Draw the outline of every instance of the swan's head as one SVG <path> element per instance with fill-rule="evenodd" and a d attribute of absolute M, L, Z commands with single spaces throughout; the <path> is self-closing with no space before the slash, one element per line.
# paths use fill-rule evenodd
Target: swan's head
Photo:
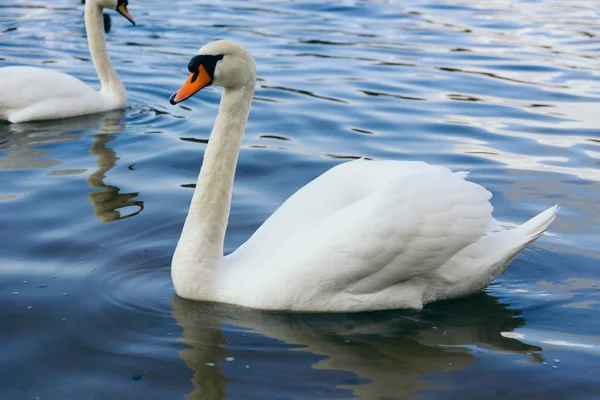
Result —
<path fill-rule="evenodd" d="M 86 0 L 90 3 L 94 3 L 99 6 L 104 8 L 113 9 L 115 10 L 123 16 L 128 20 L 135 26 L 135 21 L 127 9 L 128 0 Z M 84 0 L 83 3 L 87 2 Z"/>
<path fill-rule="evenodd" d="M 253 56 L 242 46 L 230 40 L 218 40 L 203 46 L 190 61 L 188 67 L 190 74 L 187 80 L 181 88 L 170 97 L 171 104 L 176 104 L 187 99 L 205 87 L 213 85 L 231 89 L 243 87 L 247 85 L 254 85 L 256 78 L 256 68 Z"/>

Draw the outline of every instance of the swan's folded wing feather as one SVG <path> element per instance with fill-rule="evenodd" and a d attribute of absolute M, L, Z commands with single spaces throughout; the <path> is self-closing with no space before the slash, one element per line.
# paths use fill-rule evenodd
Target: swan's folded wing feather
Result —
<path fill-rule="evenodd" d="M 308 290 L 313 287 L 338 291 L 343 288 L 350 293 L 359 295 L 376 292 L 439 268 L 460 250 L 479 239 L 494 224 L 490 202 L 491 194 L 481 186 L 464 180 L 466 173 L 453 173 L 445 168 L 422 165 L 376 186 L 368 195 L 358 196 L 355 201 L 309 222 L 295 226 L 295 231 L 281 225 L 271 225 L 268 230 L 269 238 L 256 242 L 247 249 L 254 255 L 245 257 L 254 261 L 249 267 L 256 271 L 264 267 L 269 269 L 268 277 L 276 282 L 288 281 L 289 285 L 306 285 Z M 278 228 L 288 229 L 284 234 L 277 233 Z M 255 247 L 268 244 L 268 249 Z M 301 209 L 295 206 L 294 211 L 301 213 Z M 314 196 L 318 196 L 318 192 L 310 192 Z"/>
<path fill-rule="evenodd" d="M 491 214 L 493 209 L 489 201 L 491 194 L 481 186 L 464 180 L 464 174 L 441 170 L 426 174 L 416 174 L 395 179 L 381 191 L 366 199 L 360 210 L 347 210 L 362 216 L 353 221 L 342 214 L 331 218 L 339 221 L 345 219 L 350 223 L 363 224 L 362 232 L 354 231 L 353 235 L 360 237 L 347 254 L 346 264 L 357 270 L 356 282 L 350 286 L 350 291 L 357 294 L 376 292 L 439 268 L 463 248 L 480 239 L 495 224 Z M 350 245 L 339 241 L 339 248 Z M 351 226 L 346 226 L 345 231 L 350 232 Z M 361 269 L 369 264 L 369 270 Z"/>

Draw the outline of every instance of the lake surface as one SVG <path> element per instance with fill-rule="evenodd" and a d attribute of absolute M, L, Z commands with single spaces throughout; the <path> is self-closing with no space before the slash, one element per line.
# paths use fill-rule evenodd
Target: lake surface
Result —
<path fill-rule="evenodd" d="M 0 399 L 301 399 L 599 399 L 600 390 L 600 4 L 596 1 L 475 0 L 353 1 L 129 1 L 136 27 L 111 10 L 112 28 L 107 36 L 110 54 L 130 96 L 126 111 L 53 122 L 0 126 Z M 398 311 L 334 315 L 268 313 L 215 304 L 194 303 L 176 298 L 170 278 L 170 260 L 182 227 L 221 93 L 210 88 L 179 106 L 170 106 L 167 99 L 187 79 L 187 62 L 200 46 L 219 37 L 241 41 L 257 58 L 259 80 L 238 166 L 225 251 L 232 252 L 293 192 L 334 165 L 356 157 L 425 161 L 471 172 L 470 179 L 493 191 L 494 215 L 508 228 L 557 203 L 563 207 L 549 232 L 528 249 L 483 293 L 469 298 L 430 305 L 420 312 Z M 58 69 L 98 86 L 87 48 L 81 8 L 75 1 L 7 0 L 0 5 L 0 66 L 26 64 Z"/>

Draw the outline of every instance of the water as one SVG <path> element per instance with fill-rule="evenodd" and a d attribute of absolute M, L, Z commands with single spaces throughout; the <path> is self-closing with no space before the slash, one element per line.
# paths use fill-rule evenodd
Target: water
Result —
<path fill-rule="evenodd" d="M 108 50 L 130 94 L 126 111 L 48 123 L 0 126 L 0 393 L 2 399 L 250 399 L 597 399 L 600 395 L 600 252 L 598 248 L 600 175 L 600 8 L 595 1 L 456 0 L 299 2 L 261 1 L 132 0 L 129 9 L 139 25 L 134 27 L 113 11 Z M 496 217 L 509 227 L 558 202 L 563 207 L 550 232 L 528 249 L 482 295 L 428 306 L 421 312 L 397 311 L 343 315 L 309 315 L 266 313 L 221 305 L 192 303 L 174 297 L 168 266 L 185 217 L 207 138 L 216 115 L 219 92 L 213 88 L 174 108 L 167 99 L 187 78 L 187 62 L 199 46 L 219 37 L 241 41 L 257 57 L 259 80 L 239 163 L 225 251 L 230 252 L 243 242 L 291 193 L 333 165 L 355 157 L 420 160 L 471 172 L 470 179 L 493 191 Z M 74 1 L 7 1 L 0 6 L 0 66 L 23 64 L 57 68 L 97 85 L 86 45 L 81 6 Z"/>

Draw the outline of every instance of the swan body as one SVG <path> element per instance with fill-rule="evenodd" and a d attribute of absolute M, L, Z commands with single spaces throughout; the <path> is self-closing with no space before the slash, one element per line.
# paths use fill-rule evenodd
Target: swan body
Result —
<path fill-rule="evenodd" d="M 296 192 L 255 232 L 249 240 L 228 256 L 223 257 L 223 241 L 229 213 L 235 167 L 254 89 L 256 73 L 253 58 L 244 48 L 230 41 L 215 41 L 201 48 L 188 65 L 191 74 L 187 82 L 170 98 L 173 104 L 185 100 L 204 87 L 213 84 L 224 87 L 218 116 L 207 146 L 202 167 L 183 230 L 172 261 L 172 278 L 177 295 L 188 299 L 223 302 L 260 309 L 333 312 L 402 308 L 420 309 L 428 302 L 465 296 L 481 291 L 529 244 L 541 236 L 556 216 L 557 206 L 550 208 L 519 227 L 508 231 L 491 232 L 498 224 L 491 215 L 490 193 L 481 186 L 465 180 L 467 174 L 420 162 L 358 160 L 341 164 L 331 169 Z"/>
<path fill-rule="evenodd" d="M 126 91 L 111 62 L 106 47 L 102 15 L 102 8 L 112 8 L 117 10 L 132 22 L 133 21 L 126 8 L 127 0 L 90 0 L 86 3 L 85 14 L 85 22 L 91 56 L 101 83 L 101 90 L 97 91 L 75 77 L 58 71 L 28 66 L 13 66 L 0 68 L 0 120 L 7 120 L 14 123 L 65 118 L 109 111 L 124 108 L 127 100 Z"/>
<path fill-rule="evenodd" d="M 70 75 L 57 71 L 27 66 L 13 66 L 0 69 L 0 118 L 15 123 L 65 118 L 90 114 L 124 108 L 126 103 L 126 97 L 116 95 L 110 91 L 98 92 L 80 80 Z M 15 97 L 13 93 L 19 93 Z"/>

